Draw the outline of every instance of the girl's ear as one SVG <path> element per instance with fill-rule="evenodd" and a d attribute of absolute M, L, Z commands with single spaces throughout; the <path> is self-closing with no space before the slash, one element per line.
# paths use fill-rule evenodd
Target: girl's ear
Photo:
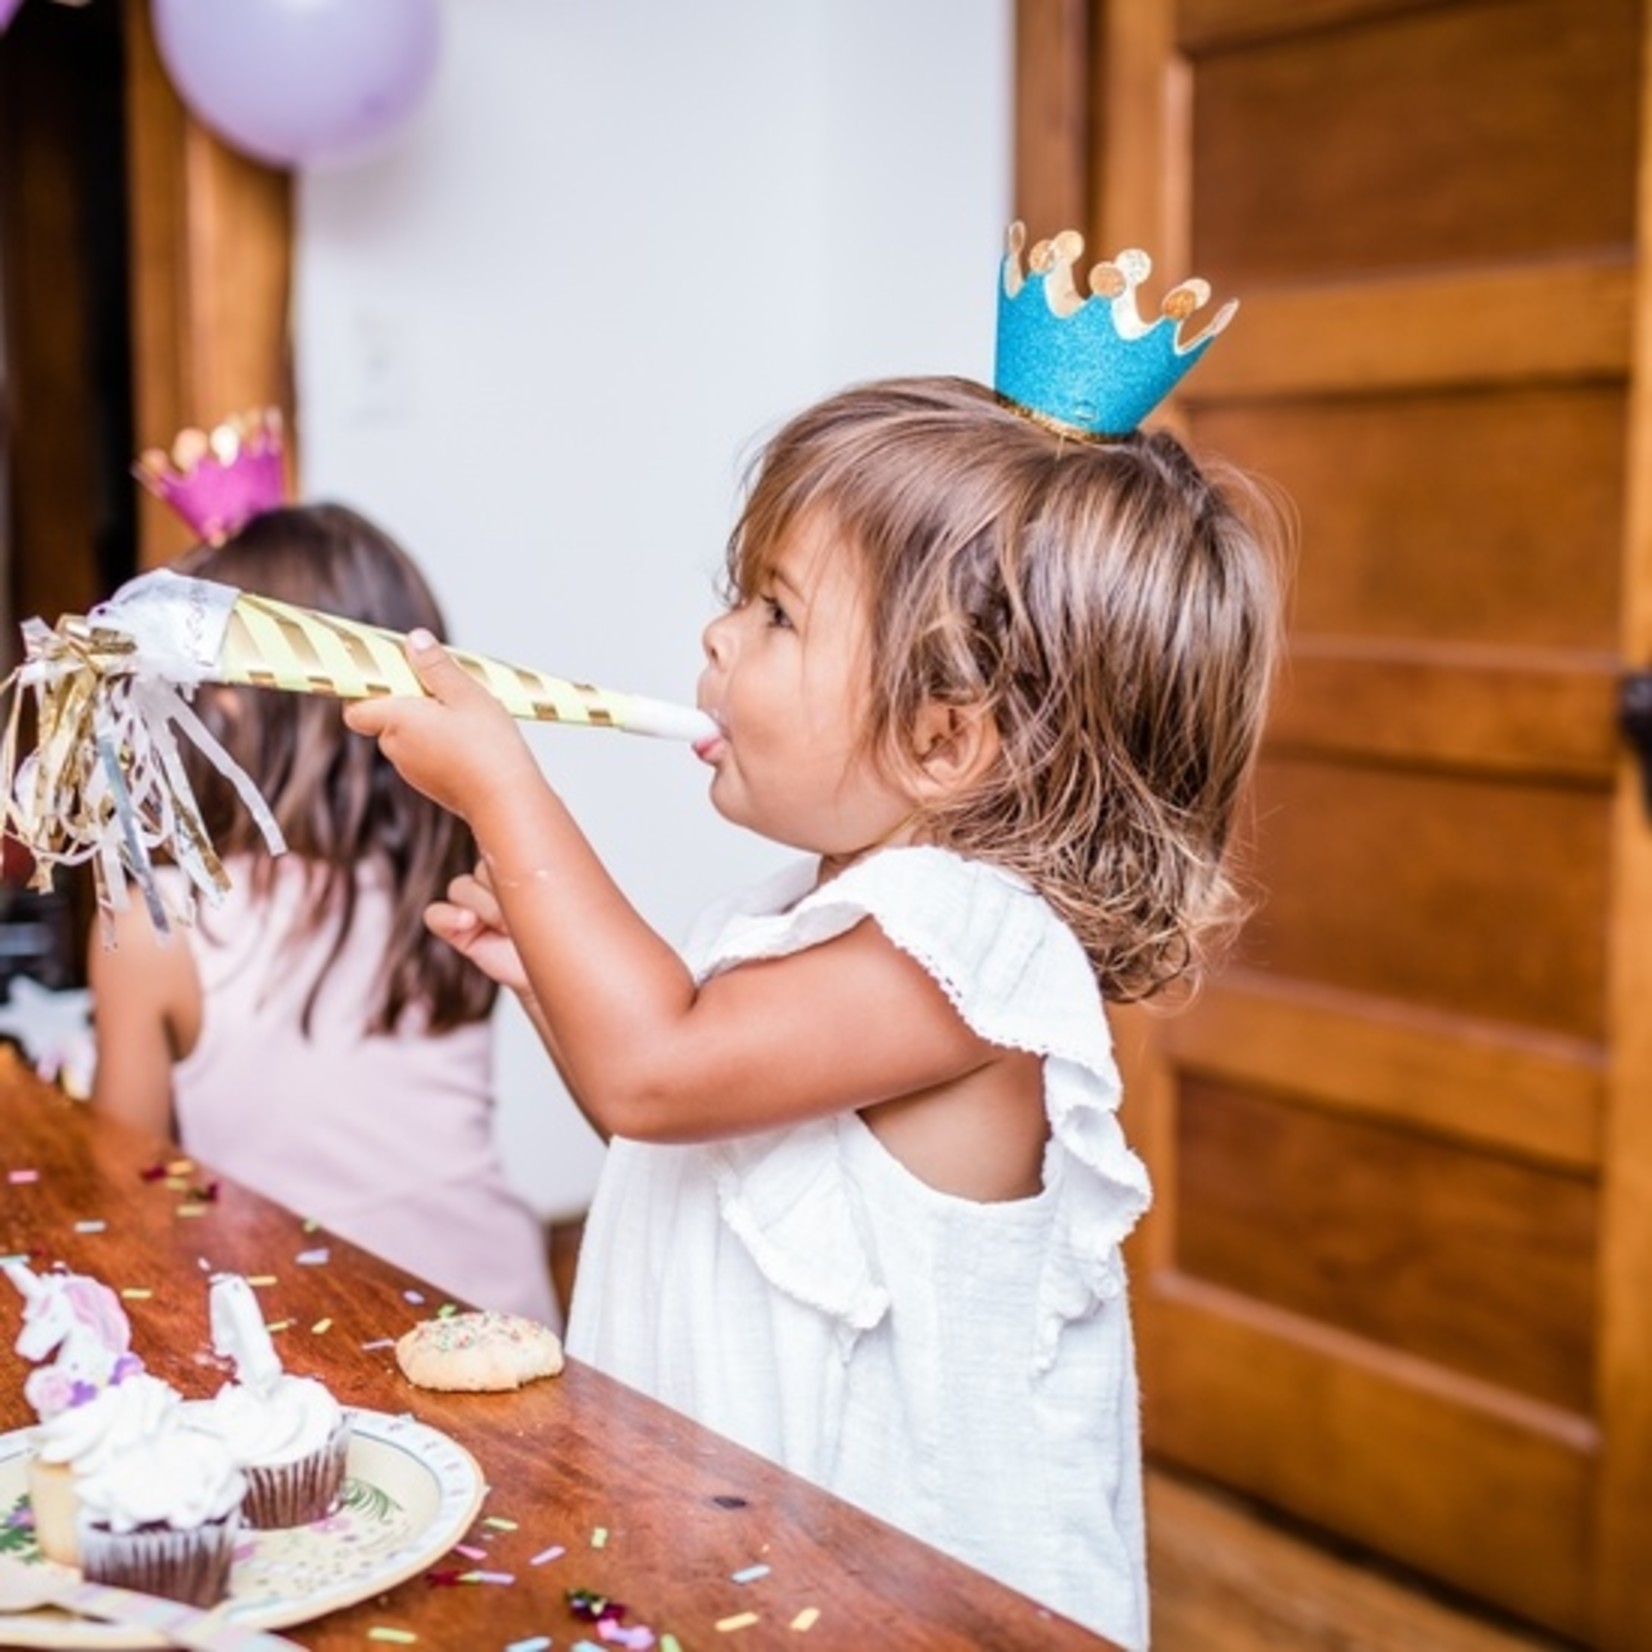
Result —
<path fill-rule="evenodd" d="M 914 733 L 914 748 L 919 771 L 919 796 L 928 799 L 953 795 L 967 787 L 988 770 L 999 754 L 1000 742 L 994 722 L 984 706 L 958 706 L 932 702 L 920 712 Z"/>

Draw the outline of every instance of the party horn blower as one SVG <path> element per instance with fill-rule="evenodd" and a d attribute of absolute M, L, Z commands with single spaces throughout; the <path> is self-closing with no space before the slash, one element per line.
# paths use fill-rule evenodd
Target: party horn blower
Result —
<path fill-rule="evenodd" d="M 0 688 L 12 701 L 0 757 L 4 827 L 34 856 L 33 886 L 48 889 L 56 866 L 92 863 L 100 910 L 124 908 L 127 877 L 138 883 L 158 930 L 193 916 L 193 898 L 173 912 L 162 896 L 152 870 L 157 850 L 182 867 L 193 889 L 216 902 L 230 883 L 206 833 L 180 757 L 179 736 L 191 742 L 236 788 L 273 854 L 286 848 L 278 826 L 256 788 L 187 703 L 200 683 L 237 684 L 350 699 L 425 693 L 396 633 L 159 569 L 131 581 L 88 615 L 24 623 L 25 659 Z M 516 718 L 593 726 L 690 741 L 716 732 L 712 720 L 693 708 L 598 688 L 455 649 L 456 661 Z M 33 690 L 38 714 L 35 749 L 19 762 L 20 716 L 25 690 Z"/>

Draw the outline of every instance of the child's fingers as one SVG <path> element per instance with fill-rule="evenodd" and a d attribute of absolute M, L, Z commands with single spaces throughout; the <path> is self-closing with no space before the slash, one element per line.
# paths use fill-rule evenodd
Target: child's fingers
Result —
<path fill-rule="evenodd" d="M 444 705 L 461 704 L 478 696 L 491 699 L 430 632 L 418 627 L 407 635 L 406 654 L 427 693 Z"/>
<path fill-rule="evenodd" d="M 346 726 L 356 733 L 375 738 L 383 734 L 388 727 L 392 713 L 388 700 L 384 698 L 372 698 L 349 702 L 344 707 L 343 716 Z"/>
<path fill-rule="evenodd" d="M 483 924 L 498 929 L 506 928 L 500 905 L 495 895 L 474 876 L 467 874 L 453 879 L 448 888 L 448 902 L 467 909 Z"/>
<path fill-rule="evenodd" d="M 432 902 L 425 910 L 424 918 L 426 926 L 436 937 L 457 946 L 473 937 L 482 925 L 477 915 L 466 907 L 450 902 Z"/>

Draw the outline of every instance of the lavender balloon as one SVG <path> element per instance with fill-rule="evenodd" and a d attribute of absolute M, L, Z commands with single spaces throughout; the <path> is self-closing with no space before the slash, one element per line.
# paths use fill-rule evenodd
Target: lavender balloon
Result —
<path fill-rule="evenodd" d="M 440 37 L 439 0 L 151 0 L 160 56 L 182 99 L 195 115 L 233 147 L 273 165 L 299 167 L 359 157 L 379 147 L 412 113 L 433 79 Z"/>

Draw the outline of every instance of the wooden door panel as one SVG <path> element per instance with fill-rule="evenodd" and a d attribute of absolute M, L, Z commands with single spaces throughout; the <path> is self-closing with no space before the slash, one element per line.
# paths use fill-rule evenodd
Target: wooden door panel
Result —
<path fill-rule="evenodd" d="M 1373 1120 L 1355 1118 L 1188 1074 L 1179 1089 L 1176 1266 L 1184 1273 L 1584 1416 L 1592 1408 L 1597 1200 L 1592 1180 Z"/>
<path fill-rule="evenodd" d="M 1320 1107 L 1423 1129 L 1440 1140 L 1467 1143 L 1573 1172 L 1595 1172 L 1600 1166 L 1605 1059 L 1600 1045 L 1460 1016 L 1231 968 L 1202 997 L 1196 1014 L 1182 1016 L 1159 1029 L 1158 1040 L 1169 1062 L 1179 1070 L 1219 1075 L 1253 1088 L 1307 1097 Z"/>
<path fill-rule="evenodd" d="M 1611 825 L 1609 799 L 1589 790 L 1277 756 L 1265 764 L 1258 785 L 1259 845 L 1255 873 L 1266 895 L 1242 942 L 1246 967 L 1485 1020 L 1503 1021 L 1594 1042 L 1604 1035 L 1606 855 Z"/>
<path fill-rule="evenodd" d="M 1218 1478 L 1529 1618 L 1581 1636 L 1590 1624 L 1589 1540 L 1596 1431 L 1569 1411 L 1530 1401 L 1314 1321 L 1173 1272 L 1160 1272 L 1143 1292 L 1143 1354 L 1151 1378 L 1146 1400 L 1159 1455 Z"/>
<path fill-rule="evenodd" d="M 1609 651 L 1617 645 L 1624 480 L 1624 394 L 1620 385 L 1562 383 L 1551 386 L 1378 397 L 1303 398 L 1259 406 L 1243 404 L 1201 408 L 1192 424 L 1199 443 L 1279 485 L 1293 502 L 1301 524 L 1301 549 L 1294 568 L 1292 623 L 1299 633 Z"/>
<path fill-rule="evenodd" d="M 1652 1186 L 1652 833 L 1616 726 L 1619 676 L 1652 646 L 1652 145 L 1647 133 L 1648 17 L 1639 0 L 1061 0 L 1024 0 L 1088 67 L 1049 80 L 1085 164 L 1052 170 L 1097 251 L 1148 245 L 1170 279 L 1194 272 L 1243 304 L 1236 324 L 1190 377 L 1171 416 L 1205 448 L 1281 484 L 1301 516 L 1288 656 L 1256 796 L 1253 871 L 1264 895 L 1231 967 L 1181 1015 L 1118 1017 L 1131 1129 L 1148 1156 L 1159 1197 L 1134 1254 L 1149 1449 L 1594 1646 L 1652 1646 Z M 1027 114 L 1028 154 L 1057 140 Z"/>
<path fill-rule="evenodd" d="M 1230 291 L 1281 281 L 1322 281 L 1419 266 L 1494 262 L 1632 242 L 1639 20 L 1633 0 L 1506 0 L 1391 15 L 1377 26 L 1295 32 L 1260 50 L 1214 53 L 1196 60 L 1191 170 L 1194 262 L 1203 275 Z"/>

